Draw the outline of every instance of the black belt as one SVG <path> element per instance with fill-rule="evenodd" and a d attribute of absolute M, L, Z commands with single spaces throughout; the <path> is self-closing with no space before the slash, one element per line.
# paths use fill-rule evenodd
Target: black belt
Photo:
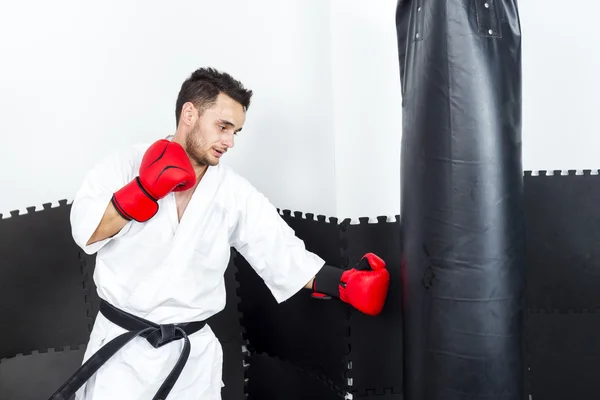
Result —
<path fill-rule="evenodd" d="M 191 345 L 188 336 L 206 326 L 206 321 L 198 321 L 187 323 L 159 325 L 130 314 L 116 308 L 102 299 L 99 310 L 108 320 L 128 331 L 113 339 L 98 350 L 51 396 L 49 400 L 67 400 L 79 390 L 104 363 L 126 344 L 136 337 L 140 336 L 146 339 L 155 349 L 175 340 L 184 339 L 184 345 L 181 354 L 172 371 L 167 377 L 155 395 L 152 400 L 161 400 L 166 399 L 180 375 L 189 357 Z"/>

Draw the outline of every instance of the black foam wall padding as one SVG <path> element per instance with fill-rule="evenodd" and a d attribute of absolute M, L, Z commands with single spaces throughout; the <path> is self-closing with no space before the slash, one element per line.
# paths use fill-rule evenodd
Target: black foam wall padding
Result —
<path fill-rule="evenodd" d="M 97 288 L 94 282 L 93 277 L 96 264 L 96 254 L 89 255 L 78 248 L 78 256 L 81 268 L 84 290 L 86 294 L 85 298 L 88 305 L 88 313 L 89 329 L 91 333 L 93 327 L 93 323 L 99 311 L 100 299 L 97 293 Z"/>
<path fill-rule="evenodd" d="M 345 359 L 349 351 L 348 340 L 349 331 L 348 327 L 349 307 L 344 303 L 334 300 L 321 300 L 313 299 L 309 290 L 302 290 L 286 302 L 277 303 L 264 283 L 242 256 L 238 255 L 235 260 L 238 271 L 240 306 L 245 334 L 251 353 L 262 353 L 283 359 L 329 379 L 339 388 L 345 388 L 347 384 L 346 378 L 347 364 Z M 328 222 L 321 218 L 313 219 L 312 215 L 307 214 L 305 219 L 299 213 L 294 216 L 284 210 L 282 218 L 294 229 L 297 236 L 304 240 L 307 249 L 321 256 L 329 264 L 342 267 L 340 232 L 343 226 L 334 219 Z"/>
<path fill-rule="evenodd" d="M 328 385 L 319 378 L 314 376 L 311 372 L 299 368 L 291 363 L 281 359 L 263 354 L 253 354 L 250 358 L 250 367 L 248 377 L 248 400 L 266 400 L 270 399 L 277 400 L 339 400 L 344 398 L 343 393 L 337 393 L 331 389 Z"/>
<path fill-rule="evenodd" d="M 600 202 L 600 175 L 591 175 L 589 170 L 580 175 L 570 170 L 567 175 L 562 175 L 559 170 L 550 175 L 543 171 L 536 177 L 529 170 L 525 175 L 525 189 L 527 236 L 527 302 L 530 309 L 543 309 L 580 310 L 586 308 L 600 308 L 600 213 L 595 212 Z"/>
<path fill-rule="evenodd" d="M 353 400 L 403 400 L 404 398 L 402 393 L 395 393 L 390 390 L 386 390 L 386 391 L 382 393 L 371 391 L 366 392 L 368 393 L 362 394 L 357 394 L 353 396 Z"/>
<path fill-rule="evenodd" d="M 89 339 L 90 328 L 92 323 L 90 305 L 86 302 L 87 290 L 84 286 L 81 261 L 78 255 L 78 249 L 71 236 L 69 215 L 71 207 L 61 200 L 58 207 L 51 208 L 48 203 L 40 212 L 31 207 L 25 215 L 15 212 L 8 218 L 0 219 L 0 320 L 3 327 L 0 342 L 0 358 L 10 357 L 20 353 L 86 344 Z"/>
<path fill-rule="evenodd" d="M 406 400 L 449 400 L 460 399 L 515 400 L 524 398 L 523 320 L 525 268 L 521 132 L 521 35 L 517 0 L 428 1 L 418 0 L 399 0 L 396 17 L 402 94 L 401 210 L 403 237 L 404 380 Z"/>
<path fill-rule="evenodd" d="M 530 379 L 530 391 L 532 400 L 564 400 L 568 399 L 585 400 L 597 400 L 600 392 L 600 382 L 598 378 L 598 373 L 600 362 L 600 342 L 597 337 L 600 330 L 600 312 L 564 312 L 556 311 L 548 311 L 530 312 L 528 316 L 528 336 Z"/>
<path fill-rule="evenodd" d="M 346 245 L 342 242 L 341 237 L 342 233 L 347 227 L 349 220 L 340 221 L 336 218 L 327 218 L 322 215 L 315 215 L 311 213 L 293 212 L 289 210 L 282 210 L 281 213 L 283 219 L 294 231 L 297 237 L 303 240 L 308 250 L 317 254 L 327 263 L 332 266 L 344 267 L 345 259 L 345 249 Z"/>
<path fill-rule="evenodd" d="M 59 351 L 33 352 L 27 355 L 21 355 L 0 361 L 0 400 L 37 400 L 49 398 L 71 375 L 81 364 L 85 351 L 85 345 L 76 349 L 72 348 L 64 348 Z"/>
<path fill-rule="evenodd" d="M 354 396 L 393 395 L 402 394 L 403 384 L 403 375 L 402 364 L 403 354 L 401 266 L 401 231 L 398 217 L 394 220 L 388 222 L 386 217 L 379 217 L 375 223 L 369 223 L 368 218 L 359 218 L 359 224 L 350 224 L 344 234 L 347 242 L 348 267 L 355 265 L 365 253 L 372 252 L 380 256 L 385 262 L 390 275 L 390 284 L 385 305 L 381 314 L 375 317 L 365 315 L 352 308 L 350 322 L 350 359 L 352 368 L 348 375 L 352 378 L 351 392 Z"/>
<path fill-rule="evenodd" d="M 223 366 L 222 370 L 224 387 L 222 388 L 221 395 L 222 400 L 246 400 L 246 380 L 248 376 L 249 358 L 247 351 L 243 350 L 245 341 L 240 333 L 239 337 L 233 338 L 229 341 L 222 344 L 223 356 Z"/>

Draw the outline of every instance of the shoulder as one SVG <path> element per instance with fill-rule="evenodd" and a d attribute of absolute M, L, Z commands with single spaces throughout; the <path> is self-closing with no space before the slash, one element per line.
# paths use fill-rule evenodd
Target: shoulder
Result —
<path fill-rule="evenodd" d="M 242 207 L 246 209 L 250 207 L 257 207 L 262 206 L 269 202 L 269 199 L 247 178 L 240 173 L 236 171 L 231 167 L 223 164 L 218 165 L 219 173 L 219 181 L 220 191 L 225 197 L 231 201 L 230 205 L 235 204 L 236 207 Z"/>
<path fill-rule="evenodd" d="M 138 143 L 123 147 L 115 151 L 114 156 L 124 162 L 135 164 L 139 164 L 148 148 L 150 147 L 151 143 Z"/>
<path fill-rule="evenodd" d="M 221 164 L 218 167 L 221 184 L 225 186 L 228 189 L 238 193 L 242 195 L 245 193 L 249 194 L 258 190 L 253 186 L 249 180 L 236 171 L 231 167 L 227 165 Z"/>
<path fill-rule="evenodd" d="M 108 164 L 115 167 L 119 166 L 126 167 L 133 167 L 140 164 L 144 154 L 150 145 L 150 143 L 138 143 L 127 146 L 123 146 L 113 150 L 102 156 L 97 166 L 104 166 Z"/>
<path fill-rule="evenodd" d="M 144 154 L 150 144 L 140 143 L 126 146 L 122 146 L 100 155 L 95 163 L 91 167 L 87 174 L 88 179 L 96 180 L 122 182 L 132 179 L 137 173 Z"/>
<path fill-rule="evenodd" d="M 150 143 L 137 143 L 128 145 L 124 146 L 120 146 L 98 153 L 96 153 L 97 163 L 100 164 L 108 162 L 122 161 L 123 162 L 131 162 L 142 158 L 143 155 L 150 145 Z"/>

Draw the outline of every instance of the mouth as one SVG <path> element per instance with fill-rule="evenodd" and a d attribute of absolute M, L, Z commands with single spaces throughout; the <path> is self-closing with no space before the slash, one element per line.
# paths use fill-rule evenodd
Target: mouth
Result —
<path fill-rule="evenodd" d="M 227 151 L 224 150 L 213 148 L 213 152 L 216 157 L 219 158 Z"/>

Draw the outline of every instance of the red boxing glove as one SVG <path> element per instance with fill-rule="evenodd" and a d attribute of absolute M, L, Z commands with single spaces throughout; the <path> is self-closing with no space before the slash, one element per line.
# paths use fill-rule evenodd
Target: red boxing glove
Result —
<path fill-rule="evenodd" d="M 355 268 L 346 271 L 342 269 L 326 265 L 318 272 L 313 281 L 313 297 L 324 298 L 328 295 L 339 299 L 351 305 L 365 314 L 373 316 L 377 315 L 382 311 L 388 291 L 390 276 L 385 263 L 381 258 L 372 253 L 367 253 L 361 259 Z"/>
<path fill-rule="evenodd" d="M 181 191 L 188 190 L 196 184 L 196 174 L 189 159 L 182 146 L 174 142 L 162 138 L 150 146 L 145 153 L 141 162 L 138 176 L 122 188 L 113 194 L 112 203 L 121 216 L 127 220 L 135 220 L 139 222 L 145 222 L 154 216 L 158 211 L 158 201 L 173 191 Z"/>

